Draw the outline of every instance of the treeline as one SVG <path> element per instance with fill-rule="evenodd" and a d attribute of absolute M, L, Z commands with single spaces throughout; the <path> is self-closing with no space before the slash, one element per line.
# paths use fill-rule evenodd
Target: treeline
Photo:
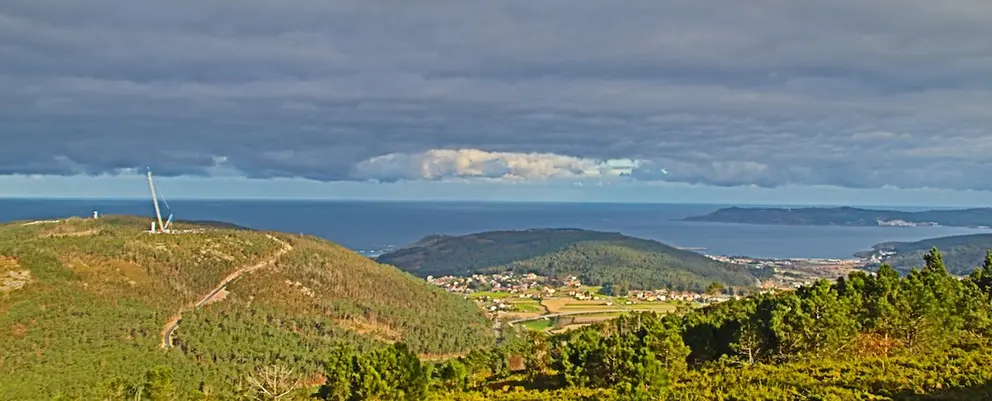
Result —
<path fill-rule="evenodd" d="M 962 281 L 947 273 L 941 254 L 934 249 L 925 256 L 925 266 L 902 277 L 887 265 L 876 274 L 856 272 L 834 283 L 823 281 L 782 295 L 763 295 L 666 316 L 641 312 L 554 336 L 531 331 L 522 336 L 510 335 L 499 347 L 436 363 L 420 362 L 402 344 L 364 353 L 339 352 L 327 355 L 322 384 L 296 390 L 300 399 L 314 395 L 328 399 L 548 400 L 557 399 L 637 400 L 878 399 L 989 399 L 992 368 L 987 362 L 992 356 L 992 254 L 987 254 L 985 264 Z"/>

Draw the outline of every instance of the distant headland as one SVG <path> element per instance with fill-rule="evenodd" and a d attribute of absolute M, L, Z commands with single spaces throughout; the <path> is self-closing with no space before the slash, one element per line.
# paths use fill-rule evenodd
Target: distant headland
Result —
<path fill-rule="evenodd" d="M 842 226 L 941 226 L 964 227 L 992 227 L 992 208 L 978 208 L 947 210 L 905 211 L 865 209 L 850 207 L 761 208 L 729 207 L 719 209 L 706 215 L 686 217 L 682 221 L 715 222 L 771 225 Z"/>

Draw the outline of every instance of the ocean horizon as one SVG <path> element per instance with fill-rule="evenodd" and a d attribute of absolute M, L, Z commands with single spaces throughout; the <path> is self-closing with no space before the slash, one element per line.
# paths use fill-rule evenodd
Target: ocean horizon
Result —
<path fill-rule="evenodd" d="M 678 221 L 685 217 L 707 213 L 730 204 L 537 202 L 292 200 L 209 199 L 175 199 L 161 205 L 165 216 L 173 212 L 177 220 L 209 220 L 226 222 L 256 229 L 315 235 L 365 253 L 410 244 L 428 235 L 460 235 L 483 231 L 540 228 L 575 228 L 616 232 L 660 241 L 671 245 L 697 249 L 701 253 L 772 258 L 850 258 L 856 252 L 870 249 L 873 244 L 890 241 L 911 241 L 942 236 L 989 232 L 989 230 L 958 227 L 863 227 L 759 225 Z M 0 203 L 0 221 L 51 219 L 74 216 L 89 217 L 95 210 L 103 214 L 120 214 L 154 216 L 154 209 L 149 199 L 61 199 L 1 198 Z M 869 206 L 894 210 L 950 209 L 946 207 L 913 206 Z M 744 207 L 829 207 L 837 205 L 737 205 Z"/>

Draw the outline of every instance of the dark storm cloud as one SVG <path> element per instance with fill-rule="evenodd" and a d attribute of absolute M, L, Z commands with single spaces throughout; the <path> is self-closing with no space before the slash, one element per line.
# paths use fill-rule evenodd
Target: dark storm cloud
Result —
<path fill-rule="evenodd" d="M 0 10 L 0 174 L 101 174 L 153 166 L 162 175 L 205 175 L 233 169 L 251 177 L 304 177 L 317 180 L 490 178 L 507 179 L 573 179 L 627 176 L 636 180 L 662 180 L 725 186 L 819 184 L 866 188 L 881 186 L 992 189 L 987 172 L 992 134 L 992 2 L 981 0 L 938 2 L 919 0 L 765 0 L 746 2 L 726 0 L 605 2 L 576 0 L 489 2 L 284 1 L 239 0 L 148 2 L 117 0 L 8 0 Z M 615 168 L 630 163 L 629 174 Z"/>

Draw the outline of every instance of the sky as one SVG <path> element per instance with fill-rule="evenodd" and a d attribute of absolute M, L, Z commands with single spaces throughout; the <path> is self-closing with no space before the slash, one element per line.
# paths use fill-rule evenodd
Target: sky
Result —
<path fill-rule="evenodd" d="M 0 177 L 0 197 L 140 197 L 146 193 L 141 174 L 150 166 L 169 195 L 178 198 L 278 198 L 663 202 L 787 204 L 982 205 L 992 202 L 992 14 L 989 0 L 690 0 L 613 2 L 572 0 L 478 2 L 345 0 L 176 0 L 165 2 L 122 0 L 6 0 L 0 11 Z"/>

